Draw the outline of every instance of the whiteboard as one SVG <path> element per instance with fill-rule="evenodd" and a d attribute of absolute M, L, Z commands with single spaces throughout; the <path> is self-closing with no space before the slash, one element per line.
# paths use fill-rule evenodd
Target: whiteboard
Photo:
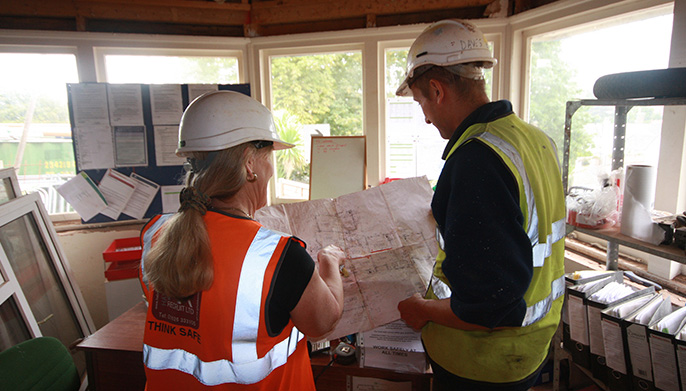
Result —
<path fill-rule="evenodd" d="M 311 145 L 310 184 L 310 200 L 336 197 L 365 189 L 367 184 L 366 177 L 366 136 L 313 136 Z"/>

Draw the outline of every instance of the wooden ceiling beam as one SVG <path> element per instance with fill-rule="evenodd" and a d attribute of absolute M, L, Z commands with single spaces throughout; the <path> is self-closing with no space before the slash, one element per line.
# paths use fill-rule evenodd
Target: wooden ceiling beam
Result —
<path fill-rule="evenodd" d="M 0 13 L 4 16 L 40 17 L 61 18 L 73 18 L 78 21 L 92 19 L 137 21 L 142 22 L 156 22 L 190 24 L 207 25 L 243 25 L 248 20 L 251 7 L 245 0 L 240 3 L 220 3 L 201 0 L 76 0 L 72 1 L 56 0 L 24 0 L 20 1 L 7 1 Z"/>
<path fill-rule="evenodd" d="M 272 0 L 268 1 L 253 1 L 251 17 L 251 22 L 255 24 L 282 24 L 314 21 L 333 20 L 362 17 L 367 18 L 367 15 L 380 15 L 399 14 L 449 9 L 478 7 L 487 5 L 494 0 L 414 0 L 376 1 L 362 0 L 332 1 L 282 0 Z"/>

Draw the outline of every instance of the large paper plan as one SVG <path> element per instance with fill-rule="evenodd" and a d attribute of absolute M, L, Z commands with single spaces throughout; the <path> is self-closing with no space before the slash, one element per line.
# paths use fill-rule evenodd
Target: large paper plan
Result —
<path fill-rule="evenodd" d="M 347 256 L 343 278 L 345 300 L 343 316 L 334 331 L 324 338 L 332 339 L 369 330 L 401 318 L 397 308 L 398 302 L 416 293 L 424 293 L 427 287 L 437 250 L 435 235 L 435 224 L 430 209 L 432 191 L 426 176 L 396 181 L 373 188 L 332 199 L 323 199 L 290 204 L 275 205 L 258 210 L 255 217 L 265 227 L 297 236 L 307 243 L 307 250 L 314 259 L 320 249 L 330 244 L 336 245 L 343 249 Z"/>

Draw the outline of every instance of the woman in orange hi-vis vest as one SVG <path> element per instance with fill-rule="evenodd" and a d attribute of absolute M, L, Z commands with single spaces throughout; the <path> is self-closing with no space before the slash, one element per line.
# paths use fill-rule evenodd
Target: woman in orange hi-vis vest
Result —
<path fill-rule="evenodd" d="M 221 390 L 315 390 L 305 337 L 320 337 L 332 330 L 341 317 L 343 306 L 343 291 L 339 268 L 345 254 L 338 247 L 328 246 L 319 252 L 317 265 L 306 251 L 304 243 L 295 237 L 266 229 L 253 219 L 254 212 L 267 204 L 267 185 L 273 171 L 271 156 L 274 150 L 294 147 L 278 138 L 270 111 L 254 99 L 236 92 L 218 91 L 201 95 L 188 106 L 181 120 L 177 154 L 188 159 L 184 190 L 180 194 L 181 204 L 178 213 L 156 216 L 142 229 L 143 259 L 140 276 L 148 302 L 143 351 L 148 390 L 192 390 L 209 388 Z"/>

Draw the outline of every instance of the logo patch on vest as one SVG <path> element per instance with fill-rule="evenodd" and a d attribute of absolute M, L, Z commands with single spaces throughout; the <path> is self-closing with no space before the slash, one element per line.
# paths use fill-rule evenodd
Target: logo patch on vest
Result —
<path fill-rule="evenodd" d="M 172 324 L 189 327 L 196 329 L 199 327 L 199 311 L 201 299 L 201 293 L 196 294 L 187 301 L 182 303 L 182 302 L 154 292 L 153 301 L 151 304 L 152 313 L 155 318 Z"/>

